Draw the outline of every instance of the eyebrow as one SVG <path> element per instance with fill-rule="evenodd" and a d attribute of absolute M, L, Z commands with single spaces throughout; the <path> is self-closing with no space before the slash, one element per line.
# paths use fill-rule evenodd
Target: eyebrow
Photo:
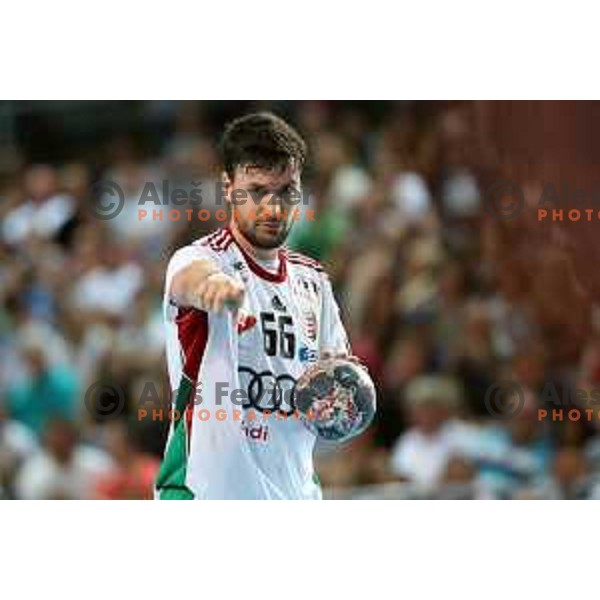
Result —
<path fill-rule="evenodd" d="M 254 191 L 259 192 L 268 191 L 268 189 L 265 185 L 256 183 L 253 183 L 249 184 L 247 189 L 250 191 Z"/>
<path fill-rule="evenodd" d="M 299 183 L 295 181 L 291 181 L 283 184 L 275 191 L 280 192 L 287 190 L 291 188 L 299 188 Z M 268 185 L 256 183 L 249 183 L 248 189 L 256 191 L 268 190 L 272 189 L 267 186 Z"/>

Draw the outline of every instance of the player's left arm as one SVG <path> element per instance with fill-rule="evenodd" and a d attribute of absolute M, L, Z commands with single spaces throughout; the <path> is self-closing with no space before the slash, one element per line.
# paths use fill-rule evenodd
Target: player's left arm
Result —
<path fill-rule="evenodd" d="M 321 274 L 322 284 L 321 288 L 323 294 L 319 341 L 319 353 L 321 359 L 336 357 L 346 358 L 364 367 L 360 359 L 352 354 L 348 336 L 340 315 L 340 309 L 334 295 L 331 283 L 327 275 Z"/>

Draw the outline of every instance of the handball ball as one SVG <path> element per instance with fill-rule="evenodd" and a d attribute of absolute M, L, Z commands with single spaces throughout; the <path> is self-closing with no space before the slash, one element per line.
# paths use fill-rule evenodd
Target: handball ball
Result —
<path fill-rule="evenodd" d="M 370 424 L 375 414 L 376 398 L 374 385 L 365 368 L 343 358 L 328 358 L 311 365 L 298 379 L 295 390 L 295 402 L 303 422 L 310 431 L 317 436 L 332 441 L 345 441 L 363 432 Z"/>

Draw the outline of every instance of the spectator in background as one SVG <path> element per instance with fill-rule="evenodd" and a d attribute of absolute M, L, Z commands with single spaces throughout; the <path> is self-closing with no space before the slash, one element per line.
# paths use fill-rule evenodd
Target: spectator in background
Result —
<path fill-rule="evenodd" d="M 548 432 L 542 427 L 537 419 L 537 397 L 531 389 L 524 389 L 515 393 L 507 399 L 506 405 L 509 410 L 523 402 L 522 409 L 516 414 L 506 419 L 501 418 L 487 423 L 482 429 L 473 446 L 469 449 L 469 453 L 477 462 L 481 481 L 490 495 L 502 498 L 507 498 L 524 487 L 538 484 L 548 473 L 553 453 L 552 443 Z"/>
<path fill-rule="evenodd" d="M 143 269 L 128 256 L 127 248 L 121 245 L 109 244 L 103 248 L 98 262 L 90 267 L 81 277 L 75 286 L 72 295 L 73 308 L 90 313 L 101 313 L 111 315 L 118 315 L 124 313 L 131 305 L 144 280 Z"/>
<path fill-rule="evenodd" d="M 345 140 L 335 133 L 328 131 L 320 134 L 311 149 L 313 156 L 313 161 L 318 170 L 317 177 L 324 186 L 323 193 L 331 202 L 331 207 L 343 214 L 347 214 L 370 193 L 372 182 L 371 177 L 361 164 L 356 161 Z"/>
<path fill-rule="evenodd" d="M 30 373 L 31 369 L 26 357 L 28 348 L 38 348 L 43 355 L 44 362 L 50 365 L 67 365 L 73 356 L 68 341 L 48 320 L 47 315 L 44 319 L 40 316 L 34 318 L 30 313 L 22 294 L 15 293 L 8 298 L 4 304 L 5 329 L 0 334 L 0 390 L 6 394 L 8 389 L 26 380 Z M 20 285 L 24 286 L 26 282 L 22 280 Z"/>
<path fill-rule="evenodd" d="M 458 454 L 450 456 L 446 464 L 446 467 L 438 490 L 434 492 L 434 498 L 438 499 L 469 500 L 482 498 L 482 491 L 479 489 L 477 477 L 477 470 L 473 462 L 463 455 Z"/>
<path fill-rule="evenodd" d="M 395 343 L 383 368 L 381 392 L 375 422 L 378 441 L 384 447 L 391 448 L 397 440 L 404 427 L 406 420 L 406 398 L 407 388 L 414 379 L 425 373 L 428 363 L 428 353 L 422 342 L 414 337 L 403 336 Z"/>
<path fill-rule="evenodd" d="M 14 492 L 12 488 L 12 484 L 15 475 L 22 463 L 37 450 L 37 441 L 33 433 L 20 423 L 14 420 L 9 419 L 8 414 L 4 406 L 0 402 L 0 499 L 14 496 Z"/>
<path fill-rule="evenodd" d="M 5 217 L 2 228 L 2 237 L 11 245 L 21 244 L 32 238 L 51 239 L 59 237 L 62 230 L 75 215 L 76 207 L 73 198 L 59 192 L 59 186 L 56 171 L 48 165 L 35 165 L 29 168 L 25 176 L 25 188 L 28 199 L 8 213 Z"/>
<path fill-rule="evenodd" d="M 44 435 L 44 444 L 41 450 L 25 461 L 16 478 L 16 496 L 20 499 L 91 499 L 94 495 L 94 484 L 102 474 L 108 474 L 113 468 L 112 462 L 107 454 L 100 450 L 80 444 L 75 427 L 72 422 L 63 420 L 52 420 L 46 428 Z"/>
<path fill-rule="evenodd" d="M 498 364 L 496 358 L 491 321 L 489 311 L 489 306 L 486 302 L 479 299 L 469 299 L 465 298 L 460 315 L 456 315 L 458 328 L 453 331 L 453 336 L 442 350 L 444 358 L 447 362 L 445 367 L 453 369 L 462 382 L 466 391 L 465 399 L 472 414 L 482 417 L 490 416 L 483 401 L 487 391 L 496 379 Z"/>
<path fill-rule="evenodd" d="M 378 316 L 373 314 L 371 304 L 374 292 L 388 278 L 393 266 L 393 257 L 389 251 L 390 240 L 386 239 L 381 239 L 373 242 L 364 252 L 359 253 L 345 266 L 344 289 L 343 287 L 344 308 L 347 315 L 347 322 L 350 329 L 355 329 L 367 322 L 372 323 Z"/>
<path fill-rule="evenodd" d="M 146 249 L 153 244 L 161 244 L 168 238 L 176 224 L 163 215 L 163 219 L 139 218 L 139 209 L 147 209 L 150 216 L 153 209 L 162 210 L 164 214 L 169 207 L 164 205 L 163 190 L 162 182 L 163 176 L 160 165 L 144 163 L 138 155 L 133 140 L 126 136 L 120 136 L 112 141 L 110 155 L 113 164 L 104 172 L 102 181 L 108 184 L 102 198 L 100 198 L 101 206 L 109 206 L 120 200 L 113 188 L 117 185 L 123 196 L 123 205 L 120 211 L 107 221 L 107 225 L 117 241 L 121 243 L 126 242 L 132 247 Z"/>
<path fill-rule="evenodd" d="M 108 423 L 104 430 L 104 446 L 114 462 L 114 468 L 108 472 L 101 474 L 95 482 L 95 494 L 98 499 L 153 499 L 154 479 L 158 470 L 159 461 L 155 458 L 139 451 L 129 436 L 125 424 L 119 421 Z"/>
<path fill-rule="evenodd" d="M 552 461 L 551 471 L 547 477 L 541 480 L 537 486 L 527 487 L 517 492 L 516 497 L 520 499 L 549 499 L 553 500 L 574 499 L 585 500 L 591 497 L 600 498 L 600 489 L 599 485 L 594 486 L 590 476 L 589 467 L 583 453 L 576 448 L 566 447 L 559 450 Z"/>
<path fill-rule="evenodd" d="M 407 431 L 400 436 L 392 451 L 391 458 L 391 470 L 395 475 L 412 483 L 420 493 L 429 494 L 441 483 L 446 472 L 449 460 L 452 456 L 465 454 L 469 442 L 473 434 L 469 425 L 457 418 L 460 400 L 459 391 L 455 382 L 447 378 L 433 375 L 421 377 L 410 383 L 406 391 L 405 406 L 411 425 Z"/>
<path fill-rule="evenodd" d="M 116 351 L 123 360 L 141 370 L 147 367 L 156 367 L 156 358 L 162 356 L 164 345 L 164 332 L 160 305 L 154 302 L 154 298 L 149 294 L 142 291 L 137 296 L 127 312 L 127 318 L 118 331 L 115 341 Z"/>
<path fill-rule="evenodd" d="M 443 250 L 439 239 L 434 235 L 420 235 L 412 239 L 406 250 L 406 254 L 404 258 L 404 275 L 403 280 L 397 291 L 396 298 L 396 309 L 405 321 L 412 322 L 420 322 L 424 319 L 429 320 L 434 311 L 435 301 L 437 293 L 437 284 L 436 277 L 437 269 L 443 258 Z"/>
<path fill-rule="evenodd" d="M 77 413 L 77 401 L 79 389 L 78 375 L 68 364 L 51 364 L 40 344 L 33 342 L 23 347 L 23 356 L 26 365 L 27 375 L 21 380 L 10 385 L 7 390 L 8 409 L 11 417 L 21 422 L 37 434 L 44 431 L 50 419 L 62 417 L 68 419 L 74 419 Z"/>
<path fill-rule="evenodd" d="M 312 196 L 310 202 L 296 207 L 300 212 L 300 218 L 297 224 L 292 230 L 289 240 L 289 246 L 319 261 L 325 261 L 331 258 L 334 252 L 347 234 L 350 224 L 344 215 L 331 208 L 331 204 L 320 195 Z M 308 219 L 308 210 L 312 211 L 312 216 Z"/>

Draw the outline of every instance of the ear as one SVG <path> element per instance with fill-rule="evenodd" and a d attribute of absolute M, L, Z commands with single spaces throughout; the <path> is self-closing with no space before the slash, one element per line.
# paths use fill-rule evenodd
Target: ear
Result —
<path fill-rule="evenodd" d="M 224 170 L 221 174 L 221 179 L 225 202 L 228 204 L 231 204 L 231 194 L 233 186 L 233 183 L 226 172 Z"/>

